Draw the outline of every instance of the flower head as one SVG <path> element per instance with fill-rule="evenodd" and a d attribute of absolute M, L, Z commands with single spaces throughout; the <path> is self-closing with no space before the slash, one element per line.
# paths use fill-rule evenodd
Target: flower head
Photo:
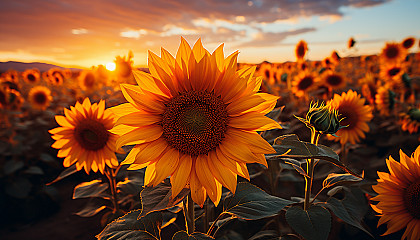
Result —
<path fill-rule="evenodd" d="M 390 173 L 382 172 L 378 172 L 379 179 L 377 185 L 371 186 L 378 195 L 372 198 L 373 201 L 379 201 L 376 205 L 372 204 L 371 206 L 380 216 L 378 226 L 387 223 L 387 230 L 383 235 L 394 233 L 406 227 L 403 235 L 401 239 L 415 240 L 420 239 L 420 145 L 410 157 L 400 150 L 400 158 L 399 162 L 394 160 L 390 155 L 386 162 Z"/>
<path fill-rule="evenodd" d="M 29 70 L 25 70 L 22 74 L 23 79 L 28 83 L 33 84 L 39 82 L 40 78 L 40 72 L 36 69 L 27 69 Z"/>
<path fill-rule="evenodd" d="M 292 92 L 298 97 L 302 97 L 306 95 L 309 91 L 313 90 L 316 85 L 318 82 L 318 78 L 316 78 L 314 74 L 309 72 L 301 72 L 300 74 L 295 77 L 293 82 L 292 83 Z"/>
<path fill-rule="evenodd" d="M 80 74 L 78 78 L 79 85 L 81 89 L 85 91 L 90 92 L 94 90 L 96 85 L 97 85 L 97 80 L 95 75 L 93 71 L 91 70 L 83 70 Z"/>
<path fill-rule="evenodd" d="M 418 132 L 418 129 L 420 125 L 420 108 L 411 108 L 406 112 L 400 113 L 400 118 L 399 122 L 401 125 L 402 130 L 407 131 L 411 134 L 414 133 Z"/>
<path fill-rule="evenodd" d="M 380 87 L 377 92 L 375 96 L 375 102 L 379 111 L 381 115 L 388 116 L 390 115 L 390 110 L 394 109 L 395 101 L 395 93 L 390 90 L 389 89 L 384 87 Z"/>
<path fill-rule="evenodd" d="M 327 137 L 332 140 L 338 141 L 342 144 L 349 142 L 353 145 L 361 139 L 365 137 L 365 132 L 369 132 L 369 126 L 366 124 L 373 118 L 371 106 L 364 105 L 365 99 L 361 97 L 358 93 L 350 89 L 347 93 L 343 92 L 341 95 L 335 94 L 333 99 L 326 104 L 331 104 L 333 108 L 337 110 L 339 115 L 343 119 L 339 120 L 341 125 L 346 127 L 337 131 L 338 138 Z"/>
<path fill-rule="evenodd" d="M 306 115 L 306 119 L 300 118 L 298 116 L 298 119 L 306 124 L 309 128 L 313 128 L 317 131 L 323 134 L 329 134 L 334 135 L 339 129 L 345 126 L 340 126 L 340 122 L 337 110 L 330 105 L 326 105 L 323 103 L 320 104 L 316 103 L 311 104 L 307 114 Z"/>
<path fill-rule="evenodd" d="M 349 38 L 347 46 L 349 49 L 354 47 L 354 46 L 356 43 L 355 39 L 352 37 L 350 38 Z"/>
<path fill-rule="evenodd" d="M 414 39 L 416 38 L 411 37 L 407 37 L 409 38 L 404 39 L 401 44 L 403 48 L 407 49 L 411 49 L 409 48 L 413 47 L 414 44 L 416 40 Z"/>
<path fill-rule="evenodd" d="M 393 63 L 393 64 L 402 62 L 405 59 L 406 55 L 406 49 L 401 46 L 401 44 L 397 43 L 386 43 L 385 47 L 383 48 L 381 53 L 380 56 L 381 60 L 385 63 Z"/>
<path fill-rule="evenodd" d="M 306 41 L 302 40 L 300 40 L 296 46 L 295 51 L 296 56 L 299 61 L 304 59 L 305 56 L 308 49 Z"/>
<path fill-rule="evenodd" d="M 65 116 L 57 115 L 55 118 L 60 127 L 49 130 L 53 139 L 57 141 L 51 146 L 59 150 L 57 156 L 65 158 L 63 163 L 64 167 L 68 167 L 76 163 L 77 170 L 85 169 L 88 174 L 92 169 L 95 173 L 99 170 L 102 174 L 107 164 L 111 169 L 119 165 L 115 152 L 121 152 L 121 149 L 116 148 L 116 143 L 117 135 L 107 131 L 112 128 L 115 122 L 115 116 L 109 109 L 105 109 L 105 102 L 102 100 L 98 103 L 91 104 L 89 98 L 86 98 L 81 105 L 78 101 L 74 107 L 71 105 L 70 110 L 64 109 Z"/>
<path fill-rule="evenodd" d="M 138 86 L 121 84 L 122 91 L 128 103 L 111 108 L 119 118 L 112 132 L 122 134 L 117 141 L 117 147 L 124 145 L 135 145 L 122 164 L 131 164 L 128 169 L 138 169 L 146 167 L 145 185 L 155 186 L 169 176 L 172 186 L 172 196 L 176 196 L 184 188 L 190 188 L 193 201 L 202 206 L 207 195 L 217 205 L 221 199 L 222 185 L 235 193 L 238 175 L 249 179 L 246 163 L 260 163 L 266 165 L 264 154 L 276 152 L 257 132 L 280 127 L 278 123 L 264 116 L 275 107 L 278 97 L 258 92 L 263 78 L 254 78 L 255 67 L 246 68 L 236 71 L 238 51 L 224 59 L 223 44 L 211 54 L 203 47 L 200 38 L 195 44 L 192 49 L 182 37 L 181 44 L 175 58 L 163 48 L 160 57 L 149 51 L 149 66 L 150 74 L 138 71 L 134 72 Z"/>
<path fill-rule="evenodd" d="M 41 86 L 36 86 L 31 89 L 28 94 L 28 100 L 34 109 L 45 110 L 50 104 L 52 100 L 51 92 L 47 87 Z"/>

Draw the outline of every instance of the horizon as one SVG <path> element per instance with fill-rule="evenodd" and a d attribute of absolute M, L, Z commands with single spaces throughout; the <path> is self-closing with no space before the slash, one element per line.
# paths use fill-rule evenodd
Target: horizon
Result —
<path fill-rule="evenodd" d="M 294 49 L 298 40 L 306 40 L 309 49 L 307 59 L 313 61 L 321 60 L 336 50 L 342 57 L 379 54 L 386 42 L 399 42 L 408 37 L 420 38 L 420 30 L 416 25 L 416 9 L 420 9 L 420 2 L 413 0 L 345 0 L 340 2 L 329 0 L 319 1 L 309 0 L 298 3 L 290 3 L 286 1 L 255 0 L 245 1 L 237 0 L 226 3 L 213 0 L 199 1 L 194 4 L 182 4 L 178 1 L 133 2 L 116 3 L 112 0 L 102 3 L 95 1 L 87 3 L 77 1 L 69 3 L 64 0 L 36 3 L 32 1 L 22 0 L 10 2 L 2 0 L 4 6 L 0 11 L 0 31 L 2 35 L 0 42 L 0 61 L 41 62 L 72 68 L 88 68 L 113 62 L 117 56 L 127 56 L 129 51 L 133 52 L 134 67 L 147 67 L 148 50 L 160 55 L 160 46 L 166 49 L 175 56 L 181 35 L 192 45 L 201 37 L 205 48 L 211 52 L 223 43 L 226 56 L 239 49 L 239 62 L 255 64 L 265 61 L 277 63 L 295 60 Z M 346 46 L 350 36 L 356 40 L 355 50 L 348 51 Z M 412 49 L 418 52 L 418 45 Z M 173 11 L 182 7 L 183 11 Z M 94 7 L 95 11 L 86 12 Z"/>

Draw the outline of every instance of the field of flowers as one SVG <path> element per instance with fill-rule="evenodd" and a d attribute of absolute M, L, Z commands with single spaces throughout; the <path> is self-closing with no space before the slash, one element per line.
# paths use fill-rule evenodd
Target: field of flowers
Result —
<path fill-rule="evenodd" d="M 420 134 L 420 65 L 419 40 L 409 37 L 399 42 L 387 42 L 378 55 L 358 56 L 356 39 L 350 38 L 347 49 L 339 52 L 333 50 L 321 61 L 306 60 L 307 44 L 303 39 L 295 47 L 296 61 L 280 63 L 263 62 L 256 64 L 237 63 L 238 52 L 225 56 L 222 45 L 212 52 L 205 49 L 200 40 L 190 46 L 182 37 L 178 52 L 173 56 L 163 48 L 159 56 L 150 52 L 147 69 L 134 69 L 133 53 L 115 58 L 115 71 L 100 65 L 79 72 L 56 67 L 44 72 L 32 68 L 19 73 L 12 69 L 0 74 L 0 195 L 1 239 L 223 239 L 227 240 L 304 239 L 420 239 Z"/>

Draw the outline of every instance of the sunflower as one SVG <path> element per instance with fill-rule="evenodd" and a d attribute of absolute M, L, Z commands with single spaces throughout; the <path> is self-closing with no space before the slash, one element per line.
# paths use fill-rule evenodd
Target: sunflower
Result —
<path fill-rule="evenodd" d="M 397 43 L 386 43 L 386 45 L 382 50 L 381 54 L 380 55 L 381 60 L 385 63 L 389 63 L 393 64 L 402 62 L 405 59 L 406 55 L 406 49 L 403 48 L 401 44 Z"/>
<path fill-rule="evenodd" d="M 85 91 L 90 92 L 94 90 L 96 85 L 97 85 L 97 81 L 94 72 L 90 70 L 83 70 L 78 77 L 78 80 L 80 88 Z"/>
<path fill-rule="evenodd" d="M 336 65 L 340 62 L 341 58 L 338 53 L 338 52 L 334 50 L 331 54 L 330 58 L 334 63 Z"/>
<path fill-rule="evenodd" d="M 298 61 L 299 61 L 303 60 L 306 54 L 308 49 L 307 44 L 304 40 L 300 40 L 297 44 L 295 49 L 295 53 Z"/>
<path fill-rule="evenodd" d="M 349 142 L 353 145 L 361 139 L 365 137 L 365 132 L 369 132 L 369 126 L 366 124 L 373 118 L 371 106 L 364 105 L 365 99 L 361 97 L 358 93 L 350 89 L 347 93 L 343 92 L 341 95 L 335 94 L 333 99 L 328 102 L 328 104 L 331 104 L 334 109 L 337 109 L 340 117 L 342 119 L 340 123 L 341 125 L 346 127 L 339 130 L 336 134 L 341 137 L 337 138 L 329 135 L 328 138 L 330 140 L 338 141 L 342 144 Z"/>
<path fill-rule="evenodd" d="M 318 80 L 313 73 L 305 72 L 301 72 L 300 74 L 295 77 L 293 82 L 292 83 L 292 92 L 298 97 L 302 97 L 306 95 L 309 91 L 313 90 L 316 85 L 318 81 Z"/>
<path fill-rule="evenodd" d="M 322 66 L 327 69 L 332 69 L 330 68 L 334 67 L 334 63 L 332 61 L 330 57 L 327 57 L 323 59 L 322 62 Z"/>
<path fill-rule="evenodd" d="M 7 98 L 7 108 L 13 110 L 20 110 L 21 107 L 24 101 L 24 99 L 19 91 L 18 91 L 14 89 L 9 89 L 8 95 Z"/>
<path fill-rule="evenodd" d="M 2 109 L 6 108 L 6 107 L 8 103 L 9 88 L 6 86 L 8 85 L 0 84 L 0 109 Z"/>
<path fill-rule="evenodd" d="M 341 75 L 332 71 L 326 71 L 323 78 L 323 82 L 331 89 L 339 89 L 344 87 L 345 85 L 346 87 L 346 79 Z"/>
<path fill-rule="evenodd" d="M 51 101 L 52 101 L 51 92 L 47 87 L 41 86 L 36 86 L 31 89 L 28 94 L 28 100 L 31 104 L 33 108 L 40 110 L 44 110 L 49 106 Z"/>
<path fill-rule="evenodd" d="M 381 65 L 380 70 L 380 78 L 386 82 L 391 81 L 401 81 L 401 78 L 404 73 L 404 69 L 402 65 L 400 64 L 390 64 L 386 65 Z"/>
<path fill-rule="evenodd" d="M 190 188 L 192 200 L 202 207 L 207 196 L 217 205 L 220 201 L 223 185 L 234 193 L 236 189 L 237 175 L 249 179 L 246 163 L 260 163 L 267 166 L 264 154 L 276 152 L 257 132 L 281 127 L 278 123 L 265 116 L 275 107 L 278 97 L 264 93 L 258 93 L 263 78 L 254 78 L 255 67 L 246 68 L 236 71 L 238 51 L 224 59 L 223 43 L 211 54 L 203 47 L 200 38 L 192 48 L 182 37 L 181 43 L 175 58 L 163 48 L 160 57 L 149 51 L 148 65 L 151 74 L 135 70 L 135 78 L 139 85 L 121 84 L 121 89 L 128 103 L 122 104 L 111 109 L 119 118 L 112 131 L 122 136 L 117 141 L 117 147 L 125 145 L 135 145 L 122 164 L 132 164 L 128 169 L 139 169 L 147 167 L 145 174 L 145 186 L 155 186 L 169 176 L 172 184 L 172 196 L 176 196 L 184 188 Z"/>
<path fill-rule="evenodd" d="M 403 131 L 408 131 L 410 134 L 418 132 L 418 129 L 420 125 L 420 108 L 411 108 L 406 112 L 400 113 L 400 118 L 399 122 Z"/>
<path fill-rule="evenodd" d="M 52 68 L 48 70 L 47 75 L 48 81 L 53 85 L 54 85 L 58 86 L 63 84 L 64 80 L 64 76 L 62 71 L 61 70 L 61 69 L 56 68 Z"/>
<path fill-rule="evenodd" d="M 53 139 L 57 141 L 51 146 L 59 150 L 57 156 L 65 158 L 63 163 L 64 167 L 68 167 L 75 163 L 77 170 L 85 169 L 88 174 L 92 169 L 95 173 L 99 170 L 103 175 L 106 164 L 111 168 L 117 167 L 119 164 L 114 151 L 122 152 L 122 150 L 116 147 L 116 140 L 118 136 L 108 131 L 112 128 L 115 122 L 115 115 L 108 109 L 105 110 L 105 102 L 102 100 L 98 103 L 91 104 L 90 99 L 86 98 L 81 105 L 78 101 L 74 107 L 71 105 L 70 110 L 64 109 L 65 116 L 57 115 L 55 118 L 60 127 L 49 130 Z"/>
<path fill-rule="evenodd" d="M 381 115 L 388 116 L 390 115 L 390 111 L 394 108 L 395 100 L 395 93 L 385 87 L 380 87 L 377 92 L 375 96 L 375 102 L 379 111 Z"/>
<path fill-rule="evenodd" d="M 259 76 L 262 76 L 265 81 L 270 85 L 274 84 L 275 83 L 275 79 L 274 74 L 275 76 L 275 70 L 272 64 L 268 62 L 265 62 L 261 63 L 259 70 L 256 74 Z"/>
<path fill-rule="evenodd" d="M 399 162 L 394 160 L 391 155 L 386 161 L 390 173 L 382 172 L 378 172 L 379 179 L 377 185 L 372 186 L 373 190 L 379 194 L 372 198 L 373 201 L 378 201 L 377 205 L 371 204 L 371 207 L 379 214 L 380 218 L 378 222 L 378 226 L 387 223 L 387 230 L 383 235 L 394 233 L 406 227 L 401 239 L 415 240 L 420 239 L 420 165 L 420 145 L 410 157 L 400 150 L 400 158 Z"/>
<path fill-rule="evenodd" d="M 35 69 L 26 69 L 22 74 L 23 79 L 28 83 L 33 84 L 38 83 L 40 79 L 40 75 L 39 70 Z"/>
<path fill-rule="evenodd" d="M 364 78 L 360 79 L 358 84 L 362 86 L 361 90 L 363 97 L 365 97 L 368 101 L 371 106 L 374 106 L 375 100 L 375 96 L 377 93 L 377 87 L 375 75 L 370 72 L 367 72 Z"/>
<path fill-rule="evenodd" d="M 133 54 L 130 50 L 127 57 L 123 57 L 117 56 L 115 60 L 114 61 L 116 65 L 115 71 L 118 81 L 123 82 L 128 82 L 133 83 L 135 82 L 133 78 L 133 62 L 132 57 L 133 59 Z"/>
<path fill-rule="evenodd" d="M 409 48 L 410 50 L 411 46 L 412 48 L 415 42 L 415 38 L 411 37 L 407 37 L 409 38 L 404 39 L 401 44 L 403 48 L 408 50 Z"/>
<path fill-rule="evenodd" d="M 354 46 L 356 42 L 352 36 L 351 38 L 349 38 L 347 45 L 349 49 L 354 47 Z"/>

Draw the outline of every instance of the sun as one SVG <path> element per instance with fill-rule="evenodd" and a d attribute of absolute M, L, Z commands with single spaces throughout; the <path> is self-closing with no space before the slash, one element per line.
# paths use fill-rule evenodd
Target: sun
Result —
<path fill-rule="evenodd" d="M 110 71 L 114 71 L 116 68 L 116 64 L 113 62 L 108 62 L 106 65 L 106 69 Z"/>

